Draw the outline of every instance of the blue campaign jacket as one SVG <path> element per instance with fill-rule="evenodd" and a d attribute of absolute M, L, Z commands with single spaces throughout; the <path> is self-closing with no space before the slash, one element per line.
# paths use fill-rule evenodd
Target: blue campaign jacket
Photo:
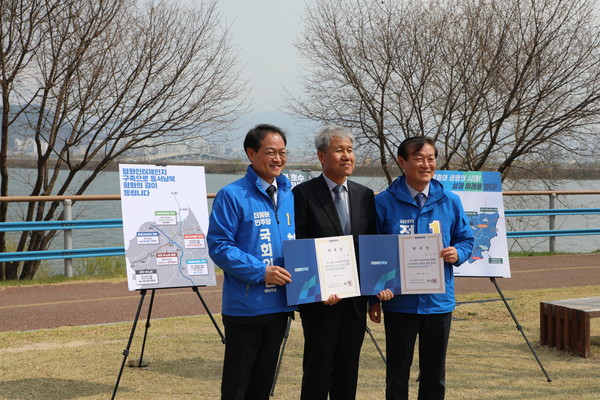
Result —
<path fill-rule="evenodd" d="M 458 196 L 443 189 L 441 183 L 432 179 L 430 183 L 429 196 L 422 210 L 418 206 L 408 190 L 405 177 L 401 176 L 394 181 L 388 188 L 375 197 L 378 233 L 387 234 L 408 234 L 431 233 L 430 224 L 437 220 L 441 226 L 443 247 L 454 246 L 457 250 L 459 259 L 456 265 L 460 265 L 471 256 L 474 241 L 473 233 Z M 404 295 L 397 295 L 392 300 L 383 302 L 383 311 L 419 314 L 436 314 L 454 311 L 455 305 L 453 267 L 450 263 L 445 263 L 445 279 L 446 293 L 442 294 Z"/>
<path fill-rule="evenodd" d="M 248 166 L 246 176 L 222 188 L 216 195 L 209 221 L 207 240 L 210 257 L 224 272 L 224 282 L 222 298 L 222 314 L 230 316 L 253 316 L 292 311 L 295 309 L 287 306 L 285 287 L 265 283 L 264 279 L 267 265 L 283 266 L 283 257 L 282 244 L 284 240 L 295 238 L 294 207 L 290 181 L 282 175 L 277 178 L 278 190 L 278 201 L 277 214 L 268 195 L 261 187 L 259 178 L 251 166 Z"/>

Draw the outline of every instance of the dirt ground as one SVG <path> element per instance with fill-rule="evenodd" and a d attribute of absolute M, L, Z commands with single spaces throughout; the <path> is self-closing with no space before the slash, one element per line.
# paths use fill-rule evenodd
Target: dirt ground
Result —
<path fill-rule="evenodd" d="M 0 288 L 0 331 L 21 331 L 70 326 L 89 325 L 133 321 L 140 303 L 143 297 L 140 319 L 146 320 L 152 295 L 151 289 L 144 296 L 142 291 L 129 291 L 125 280 L 117 282 L 81 282 Z M 511 258 L 510 263 L 512 277 L 495 280 L 502 291 L 531 289 L 573 287 L 589 285 L 600 285 L 600 254 L 587 254 L 516 258 Z M 206 314 L 208 309 L 212 314 L 219 314 L 221 310 L 221 300 L 222 276 L 218 275 L 218 286 L 200 288 L 199 292 L 207 307 L 205 308 L 199 296 L 190 288 L 156 290 L 151 311 L 151 319 L 178 316 Z M 489 278 L 467 278 L 461 277 L 456 279 L 456 294 L 498 292 Z M 220 323 L 220 316 L 215 316 L 216 320 Z"/>

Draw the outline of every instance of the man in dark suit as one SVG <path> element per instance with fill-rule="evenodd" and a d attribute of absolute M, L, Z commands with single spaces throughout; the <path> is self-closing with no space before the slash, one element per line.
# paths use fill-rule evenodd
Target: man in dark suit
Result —
<path fill-rule="evenodd" d="M 353 234 L 356 250 L 358 235 L 376 234 L 376 219 L 373 190 L 347 179 L 353 172 L 355 159 L 353 148 L 354 137 L 351 132 L 340 126 L 325 126 L 315 136 L 315 145 L 323 173 L 318 177 L 297 186 L 293 189 L 295 205 L 296 239 L 349 235 Z M 322 302 L 300 305 L 299 309 L 305 338 L 301 399 L 309 400 L 330 399 L 355 399 L 356 393 L 360 352 L 366 329 L 367 297 L 358 297 L 341 299 L 335 294 Z M 381 293 L 378 297 L 384 301 L 394 296 L 390 290 Z"/>

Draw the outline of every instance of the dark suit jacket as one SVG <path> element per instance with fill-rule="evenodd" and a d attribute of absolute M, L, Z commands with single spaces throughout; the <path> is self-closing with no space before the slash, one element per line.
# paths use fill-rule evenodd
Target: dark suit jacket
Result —
<path fill-rule="evenodd" d="M 336 236 L 342 236 L 343 232 L 332 196 L 325 180 L 322 175 L 296 186 L 293 190 L 295 206 L 295 226 L 297 239 Z M 364 186 L 348 180 L 348 188 L 351 228 L 351 232 L 354 237 L 355 247 L 358 262 L 358 235 L 376 234 L 376 215 L 374 201 L 374 194 L 372 190 Z M 355 308 L 358 316 L 364 316 L 366 312 L 366 297 L 354 298 Z"/>

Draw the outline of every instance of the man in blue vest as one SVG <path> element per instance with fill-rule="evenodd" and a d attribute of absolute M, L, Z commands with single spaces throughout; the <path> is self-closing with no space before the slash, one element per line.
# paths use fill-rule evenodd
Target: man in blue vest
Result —
<path fill-rule="evenodd" d="M 293 308 L 287 306 L 285 285 L 291 281 L 291 275 L 283 267 L 282 242 L 287 239 L 294 239 L 294 205 L 290 181 L 281 174 L 286 162 L 287 153 L 285 133 L 273 125 L 262 124 L 249 131 L 244 142 L 244 149 L 251 163 L 244 177 L 224 187 L 217 193 L 210 218 L 207 239 L 211 259 L 224 271 L 222 311 L 226 343 L 221 387 L 222 399 L 268 399 L 275 373 L 280 346 L 284 336 L 288 318 L 293 315 Z"/>
<path fill-rule="evenodd" d="M 407 138 L 398 148 L 398 161 L 405 174 L 398 178 L 384 191 L 375 197 L 378 233 L 387 234 L 407 234 L 442 233 L 443 248 L 440 255 L 444 259 L 445 277 L 445 294 L 421 294 L 399 295 L 383 303 L 386 338 L 386 399 L 408 399 L 410 368 L 417 336 L 419 337 L 419 400 L 442 400 L 445 393 L 445 361 L 453 310 L 455 306 L 453 266 L 462 264 L 471 256 L 473 245 L 473 233 L 458 196 L 443 189 L 442 185 L 434 179 L 437 153 L 433 140 L 423 136 Z M 371 321 L 380 322 L 380 304 L 376 302 L 368 308 Z"/>

